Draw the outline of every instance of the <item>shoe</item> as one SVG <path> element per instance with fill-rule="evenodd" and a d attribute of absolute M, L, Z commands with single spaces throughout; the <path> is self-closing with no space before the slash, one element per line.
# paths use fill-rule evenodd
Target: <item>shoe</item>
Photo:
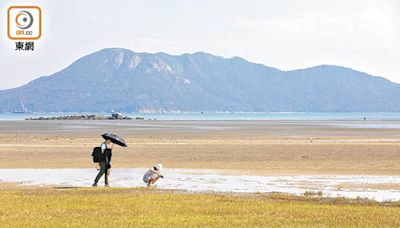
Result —
<path fill-rule="evenodd" d="M 105 184 L 105 187 L 110 187 L 109 184 Z"/>
<path fill-rule="evenodd" d="M 93 183 L 92 186 L 93 187 L 97 187 L 97 183 Z"/>

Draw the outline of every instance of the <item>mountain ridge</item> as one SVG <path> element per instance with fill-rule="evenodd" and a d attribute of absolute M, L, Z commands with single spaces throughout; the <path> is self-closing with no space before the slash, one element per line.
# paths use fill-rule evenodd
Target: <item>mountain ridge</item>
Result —
<path fill-rule="evenodd" d="M 374 76 L 346 67 L 325 64 L 308 68 L 286 71 L 256 63 L 250 62 L 240 57 L 226 58 L 203 52 L 196 52 L 192 54 L 171 55 L 163 52 L 154 53 L 136 52 L 121 48 L 106 48 L 78 59 L 67 67 L 49 76 L 42 76 L 20 87 L 0 91 L 0 112 L 6 112 L 17 109 L 21 101 L 32 111 L 46 112 L 57 111 L 108 111 L 112 110 L 127 111 L 141 111 L 145 110 L 162 111 L 302 111 L 308 112 L 391 111 L 400 111 L 400 85 L 382 77 Z"/>

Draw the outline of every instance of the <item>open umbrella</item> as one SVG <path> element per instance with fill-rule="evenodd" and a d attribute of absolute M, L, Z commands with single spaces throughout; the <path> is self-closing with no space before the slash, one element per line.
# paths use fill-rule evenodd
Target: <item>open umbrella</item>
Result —
<path fill-rule="evenodd" d="M 120 137 L 114 134 L 110 133 L 106 133 L 101 135 L 104 139 L 109 139 L 114 143 L 121 146 L 126 147 L 127 147 L 127 145 L 125 141 Z"/>

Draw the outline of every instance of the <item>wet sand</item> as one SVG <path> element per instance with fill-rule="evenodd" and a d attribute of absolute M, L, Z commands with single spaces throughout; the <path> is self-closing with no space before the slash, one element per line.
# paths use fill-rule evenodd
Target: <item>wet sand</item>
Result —
<path fill-rule="evenodd" d="M 400 175 L 400 121 L 0 121 L 0 168 L 90 168 L 94 167 L 90 157 L 92 147 L 99 145 L 102 140 L 99 135 L 105 132 L 112 132 L 124 137 L 128 144 L 129 148 L 115 147 L 113 151 L 113 166 L 117 168 L 146 168 L 157 162 L 162 162 L 166 167 L 175 168 L 215 169 L 228 174 L 271 175 L 318 175 L 323 174 L 346 175 Z"/>

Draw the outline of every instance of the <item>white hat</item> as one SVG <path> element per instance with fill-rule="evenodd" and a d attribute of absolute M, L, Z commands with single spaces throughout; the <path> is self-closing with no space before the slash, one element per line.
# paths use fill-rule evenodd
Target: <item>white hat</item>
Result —
<path fill-rule="evenodd" d="M 162 170 L 162 164 L 159 163 L 155 164 L 152 168 L 153 170 L 160 171 Z"/>

